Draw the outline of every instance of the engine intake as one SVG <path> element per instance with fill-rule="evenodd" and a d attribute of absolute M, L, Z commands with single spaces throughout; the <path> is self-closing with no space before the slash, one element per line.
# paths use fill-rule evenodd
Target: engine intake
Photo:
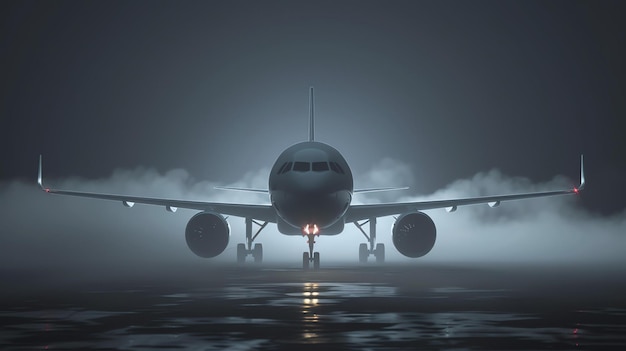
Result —
<path fill-rule="evenodd" d="M 230 228 L 227 221 L 219 214 L 207 212 L 202 212 L 193 216 L 189 221 L 186 227 L 185 232 L 186 241 L 189 248 L 195 255 L 205 258 L 209 258 L 214 257 L 222 253 L 228 245 L 230 233 Z"/>
<path fill-rule="evenodd" d="M 436 240 L 436 228 L 434 223 L 429 216 L 421 212 L 414 212 L 401 215 L 394 224 L 392 231 L 392 237 L 393 243 L 396 248 L 402 255 L 413 258 L 421 257 L 430 252 L 434 245 Z"/>

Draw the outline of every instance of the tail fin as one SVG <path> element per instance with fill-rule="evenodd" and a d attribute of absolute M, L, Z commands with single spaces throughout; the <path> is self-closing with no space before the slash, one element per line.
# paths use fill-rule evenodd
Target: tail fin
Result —
<path fill-rule="evenodd" d="M 309 112 L 309 140 L 310 142 L 314 141 L 315 128 L 314 123 L 314 88 L 310 86 L 309 107 L 310 107 Z"/>

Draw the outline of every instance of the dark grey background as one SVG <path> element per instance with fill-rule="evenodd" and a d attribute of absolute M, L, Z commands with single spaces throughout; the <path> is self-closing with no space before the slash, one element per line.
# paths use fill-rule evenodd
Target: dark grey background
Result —
<path fill-rule="evenodd" d="M 624 234 L 624 142 L 626 35 L 623 1 L 262 1 L 6 1 L 1 3 L 0 72 L 0 192 L 6 233 L 59 231 L 83 233 L 85 227 L 109 233 L 95 236 L 116 243 L 133 231 L 159 232 L 169 228 L 183 256 L 189 254 L 180 235 L 191 213 L 176 217 L 176 224 L 163 218 L 162 209 L 149 208 L 121 214 L 117 206 L 74 199 L 49 199 L 34 191 L 38 154 L 44 153 L 45 174 L 52 184 L 92 190 L 230 201 L 266 201 L 237 194 L 216 194 L 209 190 L 215 183 L 265 187 L 268 169 L 282 149 L 307 137 L 308 86 L 317 87 L 317 138 L 338 148 L 353 168 L 357 186 L 411 185 L 405 196 L 469 196 L 495 192 L 523 191 L 578 184 L 578 154 L 585 153 L 588 189 L 580 198 L 519 205 L 535 214 L 520 220 L 539 224 L 537 217 L 550 210 L 559 223 L 571 223 L 585 233 Z M 358 234 L 350 233 L 352 239 L 355 258 Z M 297 240 L 296 259 L 305 245 Z M 567 216 L 557 210 L 566 200 Z M 149 241 L 138 241 L 137 247 L 151 247 Z M 163 247 L 157 255 L 173 252 L 171 247 Z M 136 221 L 136 228 L 125 221 Z"/>

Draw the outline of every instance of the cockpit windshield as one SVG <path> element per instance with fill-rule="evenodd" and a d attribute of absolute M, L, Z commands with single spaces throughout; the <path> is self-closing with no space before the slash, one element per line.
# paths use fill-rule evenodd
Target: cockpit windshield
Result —
<path fill-rule="evenodd" d="M 330 162 L 330 166 L 332 170 L 333 171 L 340 174 L 344 174 L 344 170 L 342 168 L 338 163 L 334 162 Z"/>
<path fill-rule="evenodd" d="M 277 174 L 282 174 L 286 173 L 290 171 L 301 172 L 307 172 L 311 171 L 316 172 L 321 172 L 332 171 L 339 174 L 345 174 L 343 170 L 339 164 L 335 162 L 309 162 L 298 161 L 294 162 L 286 162 L 281 166 L 277 172 Z"/>
<path fill-rule="evenodd" d="M 285 162 L 280 168 L 277 173 L 280 174 L 282 174 L 288 172 L 290 169 L 291 171 L 292 163 L 293 162 Z"/>
<path fill-rule="evenodd" d="M 293 171 L 300 172 L 306 172 L 310 171 L 310 163 L 308 162 L 294 162 Z"/>
<path fill-rule="evenodd" d="M 319 172 L 328 171 L 329 169 L 329 167 L 327 162 L 313 162 L 312 165 L 312 170 L 315 172 Z"/>

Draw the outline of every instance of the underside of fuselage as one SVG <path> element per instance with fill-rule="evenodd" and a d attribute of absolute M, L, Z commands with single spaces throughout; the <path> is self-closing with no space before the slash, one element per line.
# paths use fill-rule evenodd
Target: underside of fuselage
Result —
<path fill-rule="evenodd" d="M 301 227 L 297 227 L 285 222 L 280 216 L 277 220 L 276 225 L 278 230 L 281 234 L 288 235 L 300 236 L 306 234 L 303 229 L 307 226 Z M 342 218 L 331 225 L 320 229 L 318 235 L 337 235 L 344 231 L 345 223 L 342 216 Z"/>

